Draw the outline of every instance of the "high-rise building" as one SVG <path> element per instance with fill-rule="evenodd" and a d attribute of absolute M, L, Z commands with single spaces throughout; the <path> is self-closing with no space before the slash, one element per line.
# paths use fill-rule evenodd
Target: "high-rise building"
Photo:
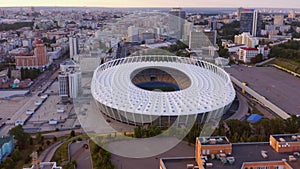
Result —
<path fill-rule="evenodd" d="M 283 25 L 284 17 L 284 15 L 282 14 L 275 14 L 274 17 L 274 24 L 275 26 L 279 26 Z"/>
<path fill-rule="evenodd" d="M 241 17 L 241 13 L 243 10 L 243 8 L 241 6 L 239 9 L 238 7 L 237 14 L 237 20 L 240 21 Z"/>
<path fill-rule="evenodd" d="M 73 99 L 77 97 L 79 93 L 81 86 L 81 73 L 78 66 L 73 60 L 68 60 L 70 61 L 66 61 L 60 65 L 60 69 L 61 71 L 59 75 L 58 74 L 59 88 L 59 96 L 61 97 L 61 101 L 64 103 L 69 101 L 69 99 Z"/>
<path fill-rule="evenodd" d="M 75 56 L 79 54 L 79 46 L 78 37 L 74 36 L 70 36 L 69 39 L 69 43 L 70 57 L 71 59 Z"/>
<path fill-rule="evenodd" d="M 139 28 L 134 26 L 130 26 L 129 28 L 128 26 L 128 41 L 131 42 L 138 42 L 139 40 Z"/>
<path fill-rule="evenodd" d="M 58 75 L 59 89 L 59 95 L 61 98 L 61 102 L 65 103 L 66 102 L 68 101 L 69 93 L 68 75 L 66 74 L 60 74 Z"/>
<path fill-rule="evenodd" d="M 251 32 L 249 33 L 253 36 L 259 36 L 261 32 L 261 25 L 262 17 L 260 13 L 256 10 L 250 9 L 243 9 L 242 13 L 241 11 L 240 28 L 240 33 L 245 32 Z"/>
<path fill-rule="evenodd" d="M 169 34 L 170 36 L 178 39 L 182 39 L 183 32 L 186 15 L 186 13 L 184 10 L 183 12 L 181 8 L 173 8 L 173 9 L 169 11 Z"/>
<path fill-rule="evenodd" d="M 71 73 L 70 71 L 68 75 L 69 85 L 69 97 L 73 99 L 73 98 L 77 98 L 78 95 L 81 87 L 81 72 L 75 71 L 71 71 Z"/>
<path fill-rule="evenodd" d="M 217 22 L 215 17 L 211 17 L 213 18 L 210 18 L 209 23 L 209 27 L 213 30 L 217 30 Z"/>
<path fill-rule="evenodd" d="M 261 27 L 262 17 L 260 13 L 256 10 L 253 12 L 253 17 L 252 32 L 252 36 L 260 36 L 261 32 Z"/>

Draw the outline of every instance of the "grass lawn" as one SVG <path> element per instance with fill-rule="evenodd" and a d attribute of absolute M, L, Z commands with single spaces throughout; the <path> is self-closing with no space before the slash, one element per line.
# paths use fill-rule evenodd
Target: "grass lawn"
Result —
<path fill-rule="evenodd" d="M 299 62 L 288 59 L 281 58 L 277 58 L 272 61 L 266 64 L 275 64 L 282 67 L 294 72 L 299 73 L 300 73 L 300 64 Z"/>

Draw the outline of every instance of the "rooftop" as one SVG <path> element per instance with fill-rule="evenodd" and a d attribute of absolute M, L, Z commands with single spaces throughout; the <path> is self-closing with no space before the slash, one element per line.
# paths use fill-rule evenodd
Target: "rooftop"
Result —
<path fill-rule="evenodd" d="M 185 169 L 187 166 L 187 164 L 192 164 L 196 166 L 197 166 L 197 164 L 195 158 L 196 157 L 181 157 L 177 158 L 173 157 L 174 158 L 161 158 L 161 163 L 162 161 L 166 168 L 167 169 Z"/>
<path fill-rule="evenodd" d="M 222 160 L 215 159 L 211 159 L 209 156 L 206 161 L 213 164 L 212 169 L 240 169 L 242 166 L 244 162 L 252 162 L 281 161 L 286 158 L 287 163 L 294 169 L 300 169 L 300 157 L 296 156 L 295 155 L 296 161 L 290 162 L 289 161 L 289 155 L 293 155 L 293 153 L 277 153 L 267 142 L 265 143 L 249 143 L 233 144 L 232 146 L 233 150 L 233 154 L 232 155 L 236 161 L 232 164 L 228 163 L 224 164 L 220 161 Z M 179 169 L 186 168 L 187 164 L 193 164 L 194 160 L 193 162 L 192 159 L 188 158 L 181 157 L 183 158 L 164 158 L 162 159 L 166 167 L 166 169 Z M 268 157 L 264 158 L 263 158 L 261 154 L 261 151 L 265 151 Z"/>
<path fill-rule="evenodd" d="M 210 137 L 198 137 L 197 139 L 200 141 L 201 145 L 217 145 L 226 144 L 230 144 L 230 143 L 226 136 L 214 136 Z"/>
<path fill-rule="evenodd" d="M 276 135 L 271 135 L 279 142 L 300 142 L 300 134 L 278 134 Z"/>
<path fill-rule="evenodd" d="M 241 47 L 240 49 L 246 50 L 248 51 L 252 50 L 250 51 L 258 51 L 258 49 L 257 48 L 253 48 Z"/>

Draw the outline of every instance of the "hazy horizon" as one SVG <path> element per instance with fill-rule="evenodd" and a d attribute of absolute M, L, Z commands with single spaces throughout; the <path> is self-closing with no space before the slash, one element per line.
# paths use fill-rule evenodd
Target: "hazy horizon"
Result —
<path fill-rule="evenodd" d="M 165 8 L 174 7 L 197 8 L 236 8 L 240 7 L 251 8 L 296 8 L 294 7 L 300 8 L 300 1 L 290 0 L 264 0 L 253 2 L 255 1 L 243 0 L 238 1 L 234 0 L 212 0 L 208 1 L 202 0 L 191 0 L 181 1 L 177 0 L 173 1 L 149 0 L 88 0 L 82 1 L 76 0 L 72 1 L 66 0 L 54 0 L 50 1 L 32 0 L 25 0 L 21 1 L 15 0 L 8 1 L 0 2 L 0 7 L 28 7 L 32 6 L 41 7 L 92 7 L 115 8 Z"/>

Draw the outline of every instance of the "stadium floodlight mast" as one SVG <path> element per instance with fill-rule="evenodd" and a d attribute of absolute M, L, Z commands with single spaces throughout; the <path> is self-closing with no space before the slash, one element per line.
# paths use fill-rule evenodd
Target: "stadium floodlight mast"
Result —
<path fill-rule="evenodd" d="M 74 99 L 74 105 L 80 124 L 93 141 L 105 149 L 117 155 L 132 158 L 142 158 L 155 156 L 169 150 L 178 144 L 188 133 L 195 123 L 200 123 L 204 124 L 201 134 L 203 136 L 210 136 L 218 125 L 222 116 L 229 108 L 235 97 L 235 93 L 228 74 L 221 68 L 210 62 L 215 58 L 217 54 L 206 56 L 205 52 L 199 52 L 193 57 L 179 57 L 170 52 L 165 48 L 155 48 L 155 45 L 166 44 L 172 45 L 177 42 L 173 39 L 183 39 L 181 27 L 186 21 L 179 17 L 163 13 L 150 13 L 142 12 L 137 14 L 127 16 L 119 20 L 100 31 L 95 33 L 95 36 L 87 41 L 83 51 L 75 60 L 79 63 L 82 74 L 81 80 L 82 88 L 77 98 Z M 151 138 L 135 138 L 124 135 L 128 130 L 132 130 L 137 126 L 145 127 L 150 125 L 154 125 L 165 128 L 161 134 Z M 141 45 L 131 45 L 124 40 L 141 39 L 139 32 L 149 31 L 152 26 L 161 31 L 154 33 L 153 37 L 159 39 L 165 39 L 165 42 L 150 46 L 147 41 Z M 151 91 L 139 86 L 141 82 L 150 82 L 156 80 L 177 85 L 176 90 L 164 91 L 160 88 Z M 130 28 L 131 37 L 123 29 L 124 20 L 140 24 Z M 168 24 L 174 26 L 180 24 L 175 30 L 168 28 Z M 207 44 L 208 38 L 204 36 L 200 36 L 204 42 L 203 44 Z M 153 36 L 145 33 L 142 38 L 148 38 Z M 125 54 L 130 56 L 115 58 Z M 137 32 L 134 27 L 139 27 Z M 143 22 L 135 22 L 135 20 Z M 207 49 L 206 45 L 203 49 Z"/>

